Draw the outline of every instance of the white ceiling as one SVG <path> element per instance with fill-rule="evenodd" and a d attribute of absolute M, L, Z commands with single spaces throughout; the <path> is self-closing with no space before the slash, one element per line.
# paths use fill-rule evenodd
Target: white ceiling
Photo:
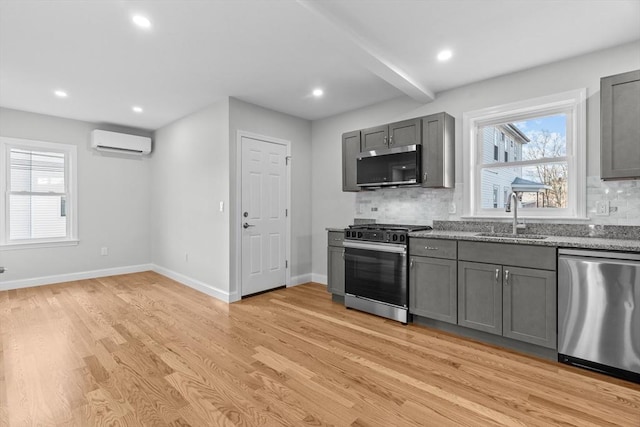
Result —
<path fill-rule="evenodd" d="M 94 122 L 105 122 L 154 130 L 228 95 L 272 109 L 308 119 L 318 119 L 406 94 L 421 102 L 429 102 L 439 91 L 640 39 L 640 0 L 241 0 L 173 0 L 139 1 L 105 0 L 0 0 L 0 106 Z M 145 14 L 153 24 L 148 31 L 134 26 L 130 18 L 136 13 Z M 442 48 L 452 48 L 454 57 L 444 64 L 434 58 Z M 312 89 L 322 87 L 326 95 L 318 99 L 311 97 Z M 62 100 L 53 95 L 54 89 L 64 89 L 70 96 Z M 141 115 L 131 111 L 133 104 L 145 108 Z"/>

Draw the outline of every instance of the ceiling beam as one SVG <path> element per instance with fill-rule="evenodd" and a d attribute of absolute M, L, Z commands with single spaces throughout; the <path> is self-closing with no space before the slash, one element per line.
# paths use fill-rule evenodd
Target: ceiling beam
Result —
<path fill-rule="evenodd" d="M 385 81 L 398 89 L 416 101 L 423 103 L 429 103 L 435 99 L 434 93 L 419 83 L 387 58 L 381 50 L 354 29 L 354 25 L 338 14 L 330 10 L 327 2 L 308 0 L 295 0 L 301 5 L 328 23 L 345 36 L 349 44 L 348 48 L 360 64 Z"/>

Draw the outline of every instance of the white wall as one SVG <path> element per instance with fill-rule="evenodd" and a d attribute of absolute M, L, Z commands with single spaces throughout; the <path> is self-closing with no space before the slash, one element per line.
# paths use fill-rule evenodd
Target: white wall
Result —
<path fill-rule="evenodd" d="M 312 225 L 313 277 L 315 281 L 326 281 L 326 227 L 343 227 L 353 222 L 353 217 L 371 217 L 383 221 L 393 220 L 399 214 L 404 221 L 427 223 L 435 219 L 460 219 L 461 205 L 463 163 L 462 130 L 462 114 L 465 112 L 585 87 L 587 88 L 587 174 L 588 178 L 587 211 L 593 213 L 596 199 L 611 198 L 613 207 L 619 209 L 609 217 L 592 217 L 592 223 L 640 225 L 640 188 L 637 181 L 600 183 L 599 178 L 600 113 L 599 88 L 601 77 L 640 68 L 640 43 L 634 43 L 495 78 L 438 94 L 434 102 L 422 105 L 407 98 L 401 98 L 329 118 L 312 122 L 312 151 L 313 165 L 312 176 L 313 214 Z M 442 111 L 446 111 L 456 118 L 456 190 L 390 189 L 372 193 L 341 193 L 341 133 Z M 448 206 L 453 201 L 457 206 L 457 214 L 448 214 Z"/>
<path fill-rule="evenodd" d="M 228 100 L 224 99 L 202 110 L 177 121 L 156 131 L 154 150 L 152 154 L 150 179 L 151 207 L 150 225 L 151 235 L 151 257 L 159 272 L 192 286 L 208 294 L 224 300 L 229 300 L 229 264 L 230 260 L 229 211 L 219 212 L 219 202 L 224 202 L 225 206 L 229 206 L 229 107 Z"/>
<path fill-rule="evenodd" d="M 9 269 L 0 278 L 0 290 L 36 284 L 51 283 L 79 278 L 86 274 L 95 276 L 111 273 L 146 269 L 150 261 L 149 230 L 148 224 L 150 212 L 149 181 L 150 162 L 148 158 L 98 153 L 90 148 L 90 131 L 96 128 L 133 133 L 145 136 L 151 136 L 149 132 L 97 124 L 8 109 L 0 108 L 0 135 L 10 137 L 70 144 L 78 146 L 78 195 L 79 245 L 51 248 L 0 250 L 0 265 Z M 108 256 L 100 256 L 101 247 L 108 247 Z"/>
<path fill-rule="evenodd" d="M 238 228 L 240 215 L 236 211 L 236 197 L 237 131 L 245 131 L 260 135 L 289 141 L 291 145 L 291 231 L 291 256 L 290 263 L 291 281 L 293 285 L 311 281 L 311 171 L 312 167 L 311 156 L 311 122 L 306 120 L 271 110 L 230 97 L 229 127 L 230 163 L 231 200 L 230 204 L 231 220 L 229 224 L 229 231 L 233 237 Z M 231 248 L 231 293 L 238 292 L 238 279 L 235 272 L 237 267 L 235 254 L 236 248 L 234 239 L 232 237 Z"/>

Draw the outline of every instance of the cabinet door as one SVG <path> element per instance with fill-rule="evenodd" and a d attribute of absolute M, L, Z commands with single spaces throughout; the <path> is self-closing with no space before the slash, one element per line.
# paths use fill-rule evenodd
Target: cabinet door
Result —
<path fill-rule="evenodd" d="M 454 118 L 444 113 L 440 113 L 422 118 L 422 187 L 451 188 L 455 186 L 455 139 Z"/>
<path fill-rule="evenodd" d="M 417 145 L 421 144 L 421 123 L 420 119 L 413 119 L 394 123 L 389 125 L 389 136 L 388 145 L 390 148 L 394 147 L 410 145 Z"/>
<path fill-rule="evenodd" d="M 342 191 L 349 191 L 356 192 L 360 189 L 357 184 L 356 166 L 357 162 L 357 157 L 360 152 L 360 131 L 353 131 L 342 135 Z"/>
<path fill-rule="evenodd" d="M 328 249 L 328 263 L 327 276 L 328 283 L 327 290 L 333 294 L 335 294 L 343 296 L 345 291 L 345 278 L 344 255 L 344 248 L 340 247 L 330 246 Z"/>
<path fill-rule="evenodd" d="M 502 335 L 502 267 L 498 265 L 459 261 L 458 266 L 458 325 L 467 327 L 495 334 Z"/>
<path fill-rule="evenodd" d="M 556 328 L 557 317 L 556 312 L 556 273 L 551 271 L 504 266 L 503 287 L 503 336 L 554 349 L 557 347 Z"/>
<path fill-rule="evenodd" d="M 409 294 L 409 303 L 410 313 L 454 324 L 457 324 L 457 262 L 453 260 L 422 257 L 411 257 L 410 263 Z"/>
<path fill-rule="evenodd" d="M 601 179 L 636 178 L 640 177 L 640 70 L 629 72 L 601 79 Z"/>
<path fill-rule="evenodd" d="M 388 125 L 382 125 L 384 126 L 379 126 L 362 130 L 361 131 L 361 150 L 362 152 L 379 149 L 386 149 L 388 146 Z"/>

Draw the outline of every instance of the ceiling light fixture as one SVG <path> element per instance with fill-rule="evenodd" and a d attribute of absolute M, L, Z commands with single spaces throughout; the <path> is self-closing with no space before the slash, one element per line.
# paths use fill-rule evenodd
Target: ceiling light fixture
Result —
<path fill-rule="evenodd" d="M 61 90 L 55 90 L 54 93 L 57 97 L 61 98 L 65 98 L 69 96 L 68 95 L 65 91 Z"/>
<path fill-rule="evenodd" d="M 134 15 L 132 18 L 133 22 L 138 26 L 146 29 L 150 28 L 151 24 L 150 20 L 147 18 L 141 15 Z"/>
<path fill-rule="evenodd" d="M 323 94 L 323 90 L 318 88 L 319 89 L 314 89 L 312 93 L 314 97 L 321 97 Z"/>
<path fill-rule="evenodd" d="M 135 113 L 142 113 L 143 111 L 142 107 L 138 106 L 133 106 L 132 109 Z"/>
<path fill-rule="evenodd" d="M 452 56 L 453 55 L 451 50 L 445 49 L 447 50 L 443 50 L 438 53 L 437 58 L 440 61 L 445 61 L 449 60 Z"/>

